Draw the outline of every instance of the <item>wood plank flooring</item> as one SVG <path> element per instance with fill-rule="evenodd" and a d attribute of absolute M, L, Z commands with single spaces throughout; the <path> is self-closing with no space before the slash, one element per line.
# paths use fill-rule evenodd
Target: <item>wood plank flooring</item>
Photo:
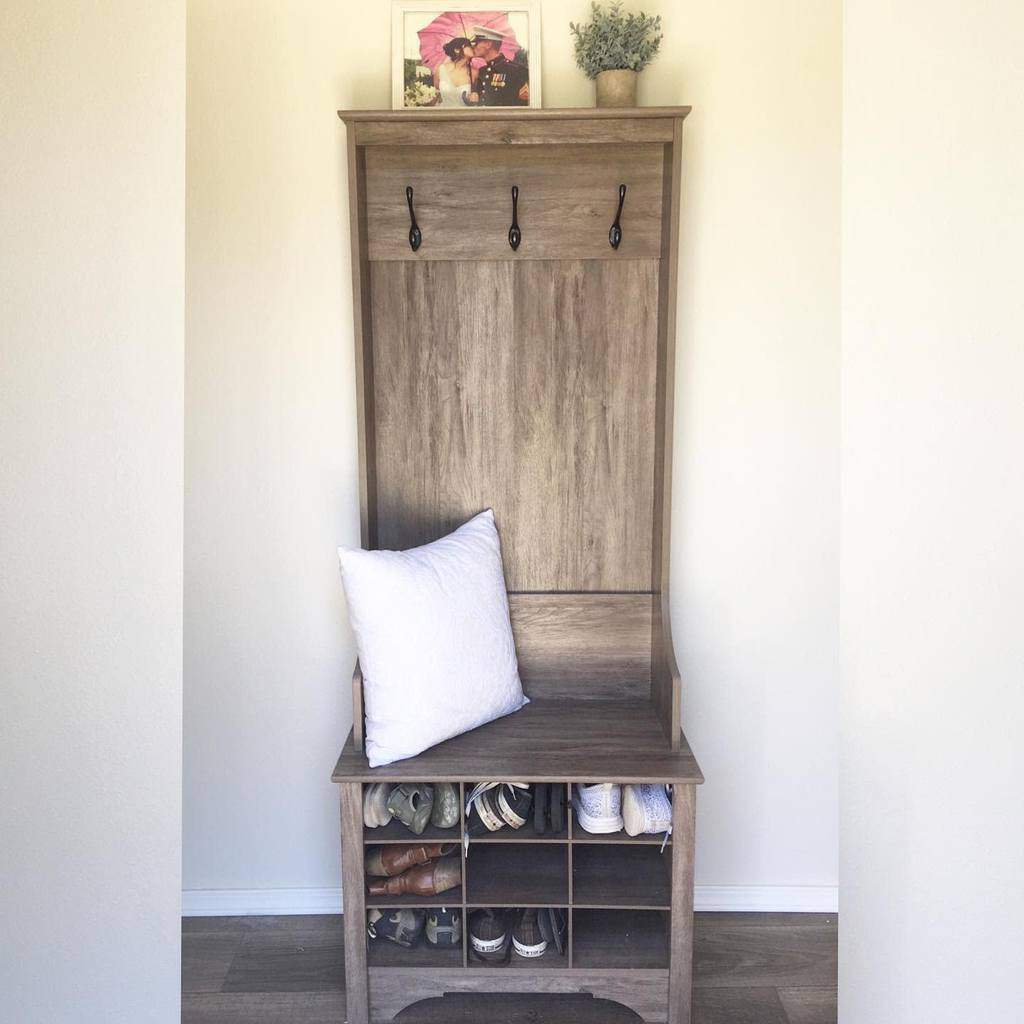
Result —
<path fill-rule="evenodd" d="M 182 925 L 182 1024 L 340 1024 L 344 1019 L 344 974 L 342 918 L 333 916 L 185 918 Z M 696 914 L 694 1024 L 836 1024 L 837 918 L 831 915 L 764 914 Z M 633 1024 L 640 1019 L 624 1007 L 586 996 L 464 995 L 426 1001 L 404 1011 L 397 1019 L 406 1024 L 562 1024 Z"/>

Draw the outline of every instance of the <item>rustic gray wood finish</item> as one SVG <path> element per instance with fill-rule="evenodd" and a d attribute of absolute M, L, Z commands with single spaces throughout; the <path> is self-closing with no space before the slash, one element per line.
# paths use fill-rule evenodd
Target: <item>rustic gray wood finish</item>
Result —
<path fill-rule="evenodd" d="M 442 114 L 347 112 L 359 426 L 362 535 L 366 547 L 404 549 L 439 538 L 484 508 L 493 508 L 501 537 L 513 632 L 529 706 L 519 712 L 396 764 L 370 770 L 362 751 L 362 676 L 352 677 L 354 727 L 332 775 L 342 785 L 348 1021 L 387 1020 L 417 1000 L 468 992 L 585 993 L 629 1006 L 645 1020 L 689 1024 L 690 1012 L 695 787 L 704 779 L 680 728 L 681 683 L 672 646 L 667 589 L 671 512 L 671 432 L 682 120 L 688 107 L 634 111 L 476 110 L 464 119 Z M 674 836 L 663 853 L 659 837 L 590 836 L 572 822 L 557 836 L 523 831 L 474 839 L 463 853 L 463 886 L 440 897 L 365 897 L 362 844 L 402 840 L 402 826 L 364 831 L 359 824 L 361 785 L 375 781 L 452 781 L 461 785 L 497 779 L 561 783 L 592 781 L 673 783 Z M 568 955 L 488 969 L 462 951 L 365 949 L 361 932 L 366 907 L 435 906 L 563 906 L 569 914 Z M 514 252 L 507 242 L 513 184 L 518 186 L 522 243 Z M 621 183 L 627 185 L 619 249 L 607 242 Z M 411 250 L 405 187 L 411 186 L 423 245 Z"/>
<path fill-rule="evenodd" d="M 650 591 L 654 496 L 655 378 L 658 261 L 543 261 L 518 262 L 374 262 L 370 271 L 374 335 L 377 537 L 380 548 L 402 549 L 435 540 L 486 507 L 493 507 L 500 532 L 509 591 Z"/>
<path fill-rule="evenodd" d="M 628 258 L 660 258 L 661 249 L 662 144 L 637 145 L 535 145 L 516 153 L 514 162 L 506 160 L 507 145 L 417 147 L 412 161 L 405 146 L 375 146 L 366 153 L 368 248 L 369 260 L 429 261 L 434 260 L 513 261 L 549 258 L 614 260 L 620 262 Z M 619 185 L 628 182 L 622 243 L 617 251 L 608 244 L 608 230 L 615 216 Z M 420 249 L 411 253 L 407 238 L 409 219 L 406 205 L 394 199 L 403 196 L 407 185 L 413 186 L 415 213 L 423 237 Z M 513 252 L 508 244 L 512 186 L 519 187 L 518 220 L 522 230 L 521 246 Z"/>

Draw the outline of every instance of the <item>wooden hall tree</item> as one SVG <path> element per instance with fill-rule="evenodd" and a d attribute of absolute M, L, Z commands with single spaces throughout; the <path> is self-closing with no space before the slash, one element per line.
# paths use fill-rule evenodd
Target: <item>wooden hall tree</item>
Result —
<path fill-rule="evenodd" d="M 353 728 L 332 776 L 340 785 L 349 1024 L 389 1020 L 409 1003 L 450 992 L 582 992 L 627 1004 L 648 1021 L 684 1024 L 690 1020 L 695 792 L 703 777 L 680 728 L 680 688 L 668 609 L 672 421 L 681 131 L 688 107 L 617 110 L 482 109 L 469 112 L 340 112 L 347 128 L 359 427 L 363 547 L 401 549 L 438 539 L 484 508 L 493 508 L 499 530 L 521 678 L 531 703 L 521 711 L 393 765 L 370 770 L 364 754 L 361 676 L 353 677 Z M 571 788 L 572 782 L 667 783 L 673 786 L 673 833 L 663 852 L 661 836 L 590 835 L 571 816 L 561 835 L 501 831 L 462 845 L 462 891 L 431 898 L 366 896 L 364 845 L 415 840 L 402 826 L 364 830 L 361 789 L 374 781 L 454 782 L 462 796 L 480 780 L 544 782 Z M 467 947 L 468 915 L 476 907 L 564 907 L 569 921 L 567 956 L 497 967 L 472 961 Z M 461 907 L 465 932 L 461 951 L 366 947 L 366 909 L 442 905 Z"/>

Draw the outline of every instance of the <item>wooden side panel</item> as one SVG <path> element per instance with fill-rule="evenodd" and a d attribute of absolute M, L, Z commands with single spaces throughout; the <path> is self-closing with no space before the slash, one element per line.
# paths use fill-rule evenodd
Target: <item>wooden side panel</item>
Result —
<path fill-rule="evenodd" d="M 340 787 L 343 917 L 347 1024 L 369 1024 L 369 1010 L 366 937 L 366 913 L 364 891 L 364 866 L 362 788 L 359 783 L 343 783 Z"/>
<path fill-rule="evenodd" d="M 675 381 L 675 347 L 681 177 L 682 119 L 676 121 L 673 143 L 664 147 L 662 254 L 660 265 L 657 366 L 656 419 L 660 426 L 656 434 L 655 455 L 655 477 L 652 530 L 652 587 L 653 591 L 652 668 L 651 698 L 663 723 L 666 736 L 674 750 L 680 743 L 681 682 L 673 648 L 669 602 L 670 541 L 671 533 L 673 416 Z"/>
<path fill-rule="evenodd" d="M 521 679 L 530 698 L 624 699 L 646 699 L 650 684 L 651 601 L 647 594 L 509 594 L 509 604 Z"/>
<path fill-rule="evenodd" d="M 486 507 L 494 508 L 502 540 L 509 591 L 650 591 L 654 487 L 658 272 L 657 260 L 582 261 L 377 263 L 371 264 L 378 545 L 384 548 L 404 548 L 434 540 Z"/>
<path fill-rule="evenodd" d="M 672 900 L 670 944 L 670 969 L 668 1017 L 669 1024 L 691 1024 L 693 973 L 693 920 L 696 789 L 695 785 L 675 785 L 673 796 L 673 832 L 671 873 L 672 877 Z"/>
<path fill-rule="evenodd" d="M 353 130 L 349 127 L 347 143 L 349 210 L 353 295 L 353 323 L 354 329 L 360 495 L 361 544 L 365 547 L 376 547 L 375 523 L 370 512 L 375 503 L 376 485 L 372 455 L 374 414 L 373 410 L 372 319 L 370 308 L 370 293 L 365 196 L 366 176 L 364 151 L 355 144 Z"/>
<path fill-rule="evenodd" d="M 365 150 L 368 257 L 372 260 L 490 260 L 659 258 L 661 250 L 662 144 L 619 145 L 597 146 L 555 145 L 514 149 L 508 146 L 371 147 Z M 616 216 L 619 183 L 628 185 L 622 216 L 622 242 L 617 251 L 609 245 L 609 229 Z M 405 187 L 413 186 L 415 215 L 422 234 L 422 245 L 414 254 L 408 242 L 410 222 Z M 514 252 L 507 241 L 512 215 L 511 186 L 519 186 L 518 221 L 523 239 Z"/>

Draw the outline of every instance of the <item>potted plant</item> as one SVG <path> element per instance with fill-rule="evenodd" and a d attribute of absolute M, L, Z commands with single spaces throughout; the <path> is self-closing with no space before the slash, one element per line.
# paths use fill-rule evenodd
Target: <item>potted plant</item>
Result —
<path fill-rule="evenodd" d="M 636 106 L 637 74 L 651 62 L 658 52 L 662 40 L 660 16 L 651 17 L 644 14 L 624 13 L 621 0 L 611 3 L 608 9 L 593 0 L 591 22 L 582 25 L 570 22 L 570 29 L 574 38 L 575 61 L 588 78 L 596 80 L 597 107 L 627 107 Z"/>

